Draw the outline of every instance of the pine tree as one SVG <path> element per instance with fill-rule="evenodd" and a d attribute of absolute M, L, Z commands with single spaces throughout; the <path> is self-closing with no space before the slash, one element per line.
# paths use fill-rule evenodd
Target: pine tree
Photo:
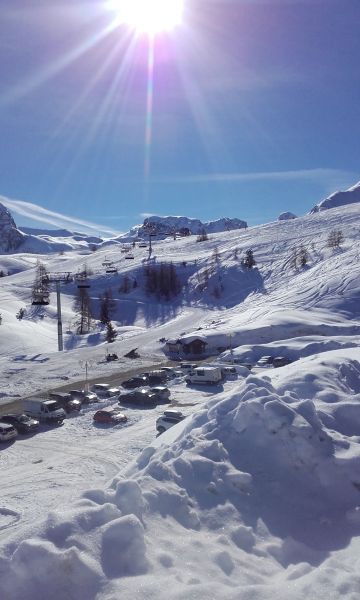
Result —
<path fill-rule="evenodd" d="M 36 266 L 36 270 L 35 277 L 32 289 L 32 301 L 38 301 L 40 297 L 45 301 L 49 296 L 49 287 L 50 285 L 48 272 L 44 264 L 38 261 Z"/>
<path fill-rule="evenodd" d="M 117 336 L 117 332 L 113 325 L 111 321 L 109 321 L 106 325 L 106 339 L 107 343 L 111 343 L 114 342 Z"/>
<path fill-rule="evenodd" d="M 99 320 L 103 325 L 107 325 L 109 323 L 110 319 L 109 309 L 108 300 L 106 296 L 105 295 L 101 298 L 100 309 L 100 316 Z"/>
<path fill-rule="evenodd" d="M 245 259 L 243 260 L 243 264 L 246 268 L 251 269 L 254 265 L 255 267 L 256 262 L 253 255 L 253 251 L 250 249 L 246 251 L 245 255 Z"/>

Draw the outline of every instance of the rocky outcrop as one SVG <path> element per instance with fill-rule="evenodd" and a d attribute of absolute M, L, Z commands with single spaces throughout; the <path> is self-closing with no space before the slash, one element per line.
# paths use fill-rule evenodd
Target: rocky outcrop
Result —
<path fill-rule="evenodd" d="M 283 212 L 285 213 L 281 213 L 278 218 L 278 221 L 285 221 L 295 219 L 297 218 L 297 216 L 291 212 Z"/>
<path fill-rule="evenodd" d="M 14 220 L 11 214 L 7 208 L 2 204 L 0 204 L 0 253 L 3 254 L 13 252 L 15 252 L 23 241 L 26 236 L 20 232 L 17 228 Z"/>

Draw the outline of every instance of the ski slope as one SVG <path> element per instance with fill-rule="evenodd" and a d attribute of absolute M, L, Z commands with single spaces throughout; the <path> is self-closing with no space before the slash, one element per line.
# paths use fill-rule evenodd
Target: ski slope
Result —
<path fill-rule="evenodd" d="M 156 263 L 173 261 L 184 284 L 183 293 L 170 303 L 145 294 L 143 282 L 148 249 L 134 248 L 134 260 L 125 259 L 118 241 L 93 252 L 75 247 L 63 254 L 20 254 L 3 257 L 3 266 L 14 273 L 1 280 L 0 303 L 3 320 L 0 328 L 1 406 L 37 392 L 83 384 L 87 361 L 90 379 L 120 381 L 129 373 L 167 362 L 160 340 L 199 333 L 214 354 L 219 346 L 230 347 L 220 359 L 255 363 L 262 355 L 287 356 L 294 362 L 285 367 L 239 371 L 239 378 L 214 388 L 187 387 L 180 378 L 170 385 L 174 401 L 189 417 L 156 439 L 155 422 L 163 407 L 152 410 L 128 410 L 128 426 L 109 429 L 93 427 L 91 408 L 75 418 L 68 418 L 61 429 L 45 430 L 30 438 L 22 438 L 0 450 L 3 477 L 0 513 L 0 572 L 3 594 L 10 600 L 46 598 L 83 600 L 142 599 L 206 600 L 210 598 L 266 600 L 275 597 L 284 600 L 359 598 L 360 587 L 357 558 L 360 548 L 360 402 L 359 237 L 360 207 L 355 204 L 245 230 L 212 234 L 207 242 L 197 242 L 195 237 L 154 241 Z M 58 353 L 55 293 L 49 306 L 36 310 L 29 303 L 37 259 L 41 259 L 51 273 L 90 269 L 90 293 L 96 314 L 102 292 L 111 287 L 117 307 L 113 319 L 119 338 L 109 346 L 98 323 L 87 336 L 76 335 L 74 307 L 76 284 L 61 286 L 65 351 Z M 327 242 L 330 231 L 342 229 L 345 239 L 340 248 L 329 248 Z M 294 249 L 303 246 L 309 252 L 306 266 L 292 265 Z M 118 292 L 125 274 L 139 283 L 128 295 Z M 246 249 L 252 248 L 257 266 L 250 271 L 241 266 Z M 106 274 L 103 264 L 108 259 L 118 267 L 118 274 Z M 129 362 L 123 354 L 136 347 L 141 358 Z M 106 363 L 105 350 L 119 354 L 119 362 Z M 15 316 L 20 307 L 27 311 L 21 322 Z"/>

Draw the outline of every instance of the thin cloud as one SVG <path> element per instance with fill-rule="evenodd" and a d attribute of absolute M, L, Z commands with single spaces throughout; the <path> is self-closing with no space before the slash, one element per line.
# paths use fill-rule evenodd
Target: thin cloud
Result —
<path fill-rule="evenodd" d="M 116 236 L 121 234 L 121 232 L 105 227 L 102 225 L 58 213 L 32 203 L 19 200 L 14 200 L 1 196 L 0 197 L 0 202 L 8 208 L 13 213 L 20 215 L 39 223 L 50 225 L 60 228 L 66 227 L 72 230 L 84 229 L 96 234 L 97 236 L 100 233 L 112 236 Z"/>
<path fill-rule="evenodd" d="M 356 178 L 355 174 L 350 172 L 334 169 L 318 168 L 316 169 L 288 170 L 289 171 L 274 171 L 239 173 L 218 173 L 186 176 L 162 179 L 161 182 L 168 183 L 172 182 L 188 184 L 205 183 L 232 183 L 241 182 L 274 181 L 311 181 L 326 184 L 330 182 L 343 182 L 347 185 Z"/>

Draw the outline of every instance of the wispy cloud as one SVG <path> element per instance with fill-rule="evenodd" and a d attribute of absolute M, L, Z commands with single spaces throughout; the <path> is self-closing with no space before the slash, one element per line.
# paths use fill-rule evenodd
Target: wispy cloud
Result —
<path fill-rule="evenodd" d="M 13 213 L 21 215 L 38 223 L 50 225 L 59 228 L 68 228 L 71 230 L 84 230 L 97 235 L 100 234 L 105 234 L 111 236 L 119 235 L 121 232 L 103 226 L 103 225 L 90 222 L 85 220 L 79 219 L 49 210 L 36 204 L 19 200 L 15 200 L 0 196 L 0 202 L 4 205 Z"/>
<path fill-rule="evenodd" d="M 163 216 L 158 214 L 157 214 L 153 212 L 149 213 L 145 212 L 144 213 L 140 213 L 140 215 L 139 216 L 144 219 L 147 218 L 154 216 Z"/>
<path fill-rule="evenodd" d="M 288 171 L 273 171 L 225 173 L 214 173 L 184 176 L 169 178 L 165 178 L 156 181 L 167 183 L 171 182 L 188 184 L 205 183 L 225 183 L 271 181 L 311 181 L 326 185 L 335 182 L 343 182 L 344 185 L 348 185 L 359 176 L 351 172 L 335 169 L 317 168 L 315 169 L 287 170 Z"/>

